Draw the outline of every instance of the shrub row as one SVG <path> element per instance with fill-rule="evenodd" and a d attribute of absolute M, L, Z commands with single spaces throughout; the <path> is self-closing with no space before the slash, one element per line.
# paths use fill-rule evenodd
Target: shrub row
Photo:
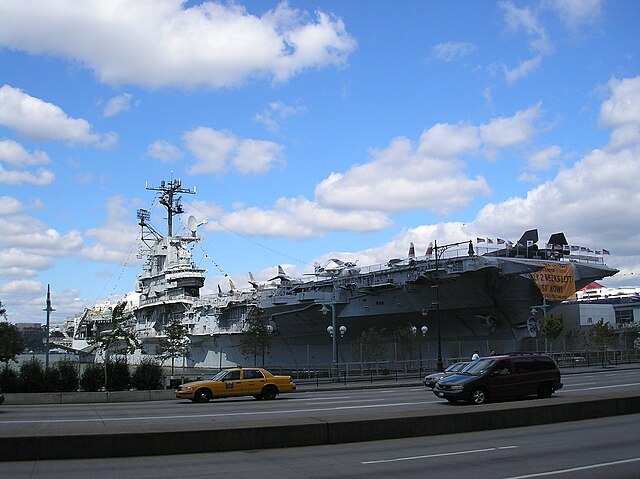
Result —
<path fill-rule="evenodd" d="M 127 390 L 131 388 L 140 390 L 161 389 L 163 376 L 160 364 L 150 358 L 146 358 L 131 372 L 129 367 L 125 360 L 119 358 L 102 363 L 93 363 L 86 366 L 80 376 L 78 363 L 66 360 L 59 361 L 51 364 L 47 370 L 40 359 L 33 358 L 20 364 L 18 373 L 6 364 L 0 371 L 0 389 L 5 393 L 18 392 L 31 393 L 46 392 L 100 391 L 104 390 L 106 381 L 106 390 L 113 391 Z"/>

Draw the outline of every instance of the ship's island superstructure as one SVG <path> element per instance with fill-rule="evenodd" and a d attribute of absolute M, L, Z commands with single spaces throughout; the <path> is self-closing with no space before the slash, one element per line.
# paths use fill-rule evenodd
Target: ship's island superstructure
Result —
<path fill-rule="evenodd" d="M 240 350 L 239 339 L 247 330 L 246 320 L 253 309 L 262 308 L 271 336 L 265 362 L 271 365 L 302 368 L 329 363 L 338 354 L 340 362 L 362 360 L 362 347 L 355 346 L 364 332 L 374 328 L 387 339 L 390 349 L 394 349 L 394 332 L 407 327 L 422 333 L 427 357 L 435 357 L 436 331 L 440 325 L 440 346 L 445 357 L 469 356 L 474 349 L 486 349 L 487 342 L 504 351 L 531 350 L 539 329 L 539 321 L 546 309 L 574 294 L 576 290 L 618 271 L 605 265 L 602 256 L 572 251 L 563 233 L 553 234 L 544 248 L 538 248 L 538 230 L 528 230 L 515 245 L 501 240 L 504 248 L 482 254 L 476 252 L 471 241 L 430 247 L 424 256 L 415 256 L 412 244 L 408 257 L 364 267 L 334 259 L 323 267 L 317 266 L 310 280 L 291 279 L 280 266 L 277 275 L 266 283 L 258 283 L 250 276 L 250 288 L 238 289 L 232 285 L 230 291 L 206 296 L 199 294 L 205 283 L 206 271 L 193 263 L 191 247 L 200 239 L 197 235 L 198 221 L 191 215 L 187 221 L 188 235 L 173 235 L 173 217 L 183 213 L 180 194 L 196 194 L 177 179 L 161 183 L 160 187 L 147 189 L 159 192 L 159 201 L 167 211 L 167 235 L 152 227 L 148 210 L 138 210 L 145 262 L 134 291 L 124 298 L 133 318 L 130 327 L 136 330 L 145 350 L 152 353 L 160 340 L 166 336 L 165 327 L 173 320 L 179 320 L 186 328 L 192 345 L 188 365 L 219 367 L 248 363 Z M 88 310 L 67 323 L 67 348 L 90 351 L 93 337 L 110 328 L 111 306 L 104 304 Z M 332 324 L 347 335 L 337 339 L 337 351 L 331 349 Z"/>

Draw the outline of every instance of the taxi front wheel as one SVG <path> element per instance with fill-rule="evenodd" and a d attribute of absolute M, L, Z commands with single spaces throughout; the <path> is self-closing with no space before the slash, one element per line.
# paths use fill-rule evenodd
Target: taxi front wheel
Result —
<path fill-rule="evenodd" d="M 196 391 L 194 395 L 194 401 L 200 403 L 204 403 L 208 402 L 211 398 L 211 394 L 208 390 L 203 388 Z"/>

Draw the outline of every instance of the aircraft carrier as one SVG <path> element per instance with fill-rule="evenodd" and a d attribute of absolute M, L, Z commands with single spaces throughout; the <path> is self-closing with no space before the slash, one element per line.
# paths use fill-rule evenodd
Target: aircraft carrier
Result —
<path fill-rule="evenodd" d="M 192 258 L 192 246 L 199 241 L 197 230 L 200 225 L 192 215 L 187 219 L 187 235 L 173 235 L 173 218 L 183 213 L 181 195 L 196 194 L 176 179 L 146 189 L 156 192 L 167 213 L 167 233 L 162 233 L 151 225 L 148 210 L 138 210 L 145 262 L 134 291 L 124 298 L 134 319 L 131 324 L 147 352 L 152 354 L 159 341 L 166 337 L 166 325 L 176 319 L 186 326 L 190 343 L 190 356 L 182 360 L 189 366 L 224 367 L 256 361 L 271 367 L 310 368 L 325 366 L 336 360 L 341 363 L 391 359 L 435 358 L 437 353 L 446 357 L 469 357 L 474 350 L 485 351 L 489 346 L 502 351 L 522 351 L 535 349 L 540 321 L 548 309 L 590 283 L 615 274 L 617 270 L 606 265 L 601 254 L 569 245 L 563 233 L 553 234 L 543 246 L 538 246 L 538 230 L 528 230 L 516 244 L 497 239 L 497 249 L 479 255 L 472 239 L 445 245 L 431 244 L 424 256 L 416 256 L 412 244 L 406 258 L 391 259 L 387 263 L 361 267 L 336 258 L 324 266 L 317 266 L 310 279 L 290 278 L 280 266 L 275 277 L 262 284 L 250 277 L 251 287 L 243 289 L 232 287 L 229 291 L 205 296 L 200 294 L 206 280 L 206 270 L 197 267 Z M 76 350 L 91 350 L 92 338 L 111 327 L 111 305 L 103 304 L 76 317 L 66 325 L 67 346 Z M 241 353 L 240 340 L 243 334 L 250 334 L 248 318 L 259 310 L 270 338 L 257 359 Z M 371 335 L 382 341 L 371 351 Z"/>

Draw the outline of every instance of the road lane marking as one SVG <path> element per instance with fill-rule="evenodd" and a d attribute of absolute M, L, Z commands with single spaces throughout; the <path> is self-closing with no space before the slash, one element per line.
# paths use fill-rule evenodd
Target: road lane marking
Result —
<path fill-rule="evenodd" d="M 31 420 L 12 420 L 0 421 L 0 425 L 7 424 L 27 424 L 34 423 L 38 424 L 49 423 L 68 423 L 101 422 L 138 421 L 165 419 L 190 419 L 238 416 L 269 415 L 300 413 L 329 412 L 331 411 L 360 409 L 383 408 L 424 405 L 442 401 L 421 401 L 417 402 L 410 402 L 368 405 L 354 406 L 339 406 L 327 408 L 313 408 L 276 411 L 227 412 L 207 414 L 182 415 L 162 416 L 129 417 L 70 419 L 53 419 L 49 420 L 45 419 Z"/>
<path fill-rule="evenodd" d="M 518 446 L 513 445 L 511 446 L 504 446 L 470 450 L 450 452 L 433 454 L 416 456 L 402 457 L 387 459 L 367 461 L 362 461 L 361 464 L 365 465 L 387 463 L 404 461 L 413 460 L 417 460 L 434 458 L 455 456 L 459 455 L 472 454 L 497 451 L 501 450 L 517 448 Z"/>
<path fill-rule="evenodd" d="M 617 388 L 636 386 L 640 385 L 640 383 L 626 383 L 628 384 L 623 384 L 603 386 L 596 386 L 592 387 L 584 388 L 573 389 L 572 387 L 567 388 L 567 390 L 572 392 L 581 391 L 586 391 L 606 389 Z"/>
<path fill-rule="evenodd" d="M 538 477 L 543 477 L 568 473 L 612 466 L 631 463 L 640 461 L 640 457 L 623 460 L 606 462 L 571 468 L 555 470 L 543 472 L 524 475 L 506 477 L 502 479 L 526 479 Z"/>

